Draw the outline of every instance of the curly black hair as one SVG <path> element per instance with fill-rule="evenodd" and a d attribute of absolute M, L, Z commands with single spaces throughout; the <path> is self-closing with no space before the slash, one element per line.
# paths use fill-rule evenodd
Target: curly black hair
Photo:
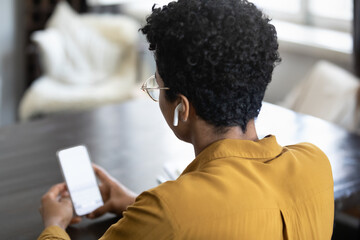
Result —
<path fill-rule="evenodd" d="M 269 23 L 270 19 L 266 16 L 252 3 L 245 0 L 178 0 L 160 8 L 153 6 L 151 15 L 146 18 L 147 24 L 140 29 L 146 36 L 149 43 L 149 49 L 154 52 L 158 73 L 162 78 L 166 87 L 171 89 L 165 92 L 167 100 L 174 101 L 179 93 L 187 97 L 194 107 L 196 112 L 202 119 L 220 129 L 226 129 L 231 126 L 240 126 L 245 133 L 248 122 L 258 116 L 266 88 L 272 77 L 272 73 L 276 63 L 280 62 L 276 30 L 274 26 Z"/>

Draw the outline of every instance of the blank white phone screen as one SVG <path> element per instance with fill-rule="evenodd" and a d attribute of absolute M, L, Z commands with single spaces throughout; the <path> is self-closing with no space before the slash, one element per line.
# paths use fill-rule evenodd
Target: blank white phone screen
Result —
<path fill-rule="evenodd" d="M 104 204 L 101 195 L 96 179 L 90 160 L 89 155 L 85 146 L 78 146 L 75 147 L 59 151 L 58 156 L 62 170 L 74 207 L 75 211 L 78 216 L 82 216 L 87 214 L 91 212 Z"/>

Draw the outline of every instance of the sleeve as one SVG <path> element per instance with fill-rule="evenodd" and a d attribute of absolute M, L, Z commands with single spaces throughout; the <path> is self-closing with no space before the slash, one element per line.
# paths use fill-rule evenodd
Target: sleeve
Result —
<path fill-rule="evenodd" d="M 135 200 L 137 201 L 123 213 L 123 218 L 111 226 L 99 240 L 127 239 L 136 240 L 152 239 L 156 240 L 167 239 L 175 239 L 173 228 L 172 220 L 167 213 L 168 211 L 167 206 L 156 194 L 149 192 L 144 192 Z"/>
<path fill-rule="evenodd" d="M 50 226 L 45 229 L 38 238 L 38 240 L 70 240 L 70 238 L 66 232 L 61 228 L 57 226 Z"/>

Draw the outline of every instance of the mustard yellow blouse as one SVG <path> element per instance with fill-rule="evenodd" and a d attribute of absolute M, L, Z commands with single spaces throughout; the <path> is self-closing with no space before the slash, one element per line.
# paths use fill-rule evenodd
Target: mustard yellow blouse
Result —
<path fill-rule="evenodd" d="M 270 136 L 256 142 L 244 140 L 225 139 L 214 143 L 201 152 L 176 181 L 169 181 L 141 194 L 133 205 L 124 212 L 124 217 L 108 229 L 101 239 L 105 240 L 124 239 L 190 239 L 205 240 L 219 239 L 270 240 L 274 239 L 329 240 L 332 234 L 334 212 L 333 181 L 330 163 L 324 153 L 312 144 L 306 143 L 283 147 L 278 144 L 274 136 Z M 65 232 L 54 226 L 44 230 L 39 239 L 69 239 Z"/>

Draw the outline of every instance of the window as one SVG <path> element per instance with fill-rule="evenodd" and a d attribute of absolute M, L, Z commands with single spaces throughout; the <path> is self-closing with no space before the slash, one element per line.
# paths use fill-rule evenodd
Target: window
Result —
<path fill-rule="evenodd" d="M 105 5 L 120 4 L 129 2 L 131 1 L 123 0 L 87 0 L 87 2 L 90 6 L 99 5 Z"/>
<path fill-rule="evenodd" d="M 90 6 L 103 5 L 107 5 L 126 4 L 150 4 L 151 6 L 155 3 L 159 4 L 160 5 L 164 5 L 172 1 L 170 0 L 150 0 L 152 1 L 146 0 L 87 0 L 87 2 Z"/>
<path fill-rule="evenodd" d="M 283 20 L 300 24 L 313 26 L 347 32 L 351 32 L 351 22 L 353 18 L 353 0 L 248 0 L 254 3 L 266 13 L 275 19 Z M 100 5 L 113 4 L 142 4 L 149 3 L 149 0 L 87 0 L 90 5 L 95 5 L 102 4 Z M 158 0 L 151 2 L 156 2 L 161 5 L 169 2 L 172 0 Z"/>
<path fill-rule="evenodd" d="M 352 20 L 352 1 L 350 0 L 311 0 L 313 1 L 309 1 L 309 9 L 311 14 L 323 17 L 349 21 Z"/>
<path fill-rule="evenodd" d="M 352 0 L 252 0 L 256 5 L 272 17 L 276 19 L 284 20 L 306 25 L 309 25 L 348 32 L 351 32 L 351 23 L 353 16 L 353 7 Z"/>
<path fill-rule="evenodd" d="M 289 13 L 295 14 L 299 12 L 301 7 L 300 5 L 300 1 L 298 0 L 269 0 L 253 0 L 252 2 L 259 6 L 261 8 L 267 9 L 271 11 Z"/>

